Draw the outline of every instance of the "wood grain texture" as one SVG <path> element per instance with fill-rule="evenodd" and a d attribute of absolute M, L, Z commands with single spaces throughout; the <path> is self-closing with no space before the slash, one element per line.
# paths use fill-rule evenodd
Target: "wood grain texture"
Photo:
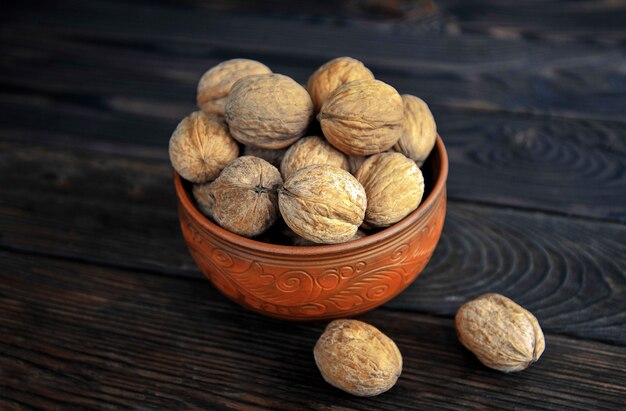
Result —
<path fill-rule="evenodd" d="M 169 161 L 145 160 L 137 161 L 127 157 L 96 154 L 81 154 L 77 151 L 40 147 L 33 150 L 26 144 L 0 144 L 0 184 L 3 188 L 3 194 L 0 198 L 0 206 L 9 223 L 0 227 L 0 240 L 3 244 L 25 250 L 36 250 L 49 243 L 53 253 L 94 262 L 132 267 L 149 267 L 156 270 L 181 273 L 196 273 L 196 268 L 189 256 L 181 235 L 176 210 L 176 202 Z M 29 175 L 28 184 L 20 179 Z"/>
<path fill-rule="evenodd" d="M 448 187 L 450 198 L 551 211 L 574 215 L 602 218 L 626 222 L 626 128 L 621 124 L 595 121 L 551 120 L 513 116 L 483 114 L 434 109 L 434 113 L 449 154 L 450 170 Z"/>
<path fill-rule="evenodd" d="M 312 349 L 325 324 L 300 325 L 266 319 L 250 313 L 224 299 L 207 283 L 112 269 L 54 259 L 0 252 L 3 268 L 0 274 L 0 339 L 0 402 L 13 408 L 110 409 L 127 407 L 145 409 L 376 409 L 385 410 L 435 408 L 442 409 L 477 408 L 580 409 L 617 409 L 624 408 L 626 348 L 547 334 L 547 349 L 540 361 L 522 373 L 506 375 L 484 368 L 456 339 L 452 320 L 383 310 L 378 310 L 360 318 L 380 328 L 397 343 L 404 357 L 404 371 L 396 386 L 387 393 L 375 398 L 354 398 L 326 384 L 315 367 Z"/>
<path fill-rule="evenodd" d="M 626 344 L 626 277 L 623 268 L 626 264 L 626 226 L 461 203 L 451 201 L 441 241 L 424 273 L 406 292 L 390 303 L 388 307 L 450 316 L 466 300 L 484 292 L 500 292 L 528 307 L 542 322 L 548 331 Z M 12 249 L 63 256 L 101 264 L 148 270 L 175 275 L 200 276 L 182 239 L 178 222 L 170 167 L 166 161 L 136 159 L 11 142 L 5 142 L 0 145 L 0 185 L 7 188 L 0 199 L 0 245 Z"/>
<path fill-rule="evenodd" d="M 258 16 L 331 21 L 357 21 L 362 20 L 401 25 L 406 29 L 458 33 L 477 33 L 498 38 L 520 38 L 551 42 L 613 43 L 620 44 L 626 40 L 626 31 L 623 22 L 626 18 L 626 4 L 623 0 L 598 2 L 592 0 L 569 2 L 564 0 L 556 1 L 541 0 L 518 2 L 503 0 L 481 0 L 469 2 L 461 0 L 421 0 L 411 1 L 359 0 L 339 3 L 330 1 L 308 0 L 296 2 L 281 0 L 268 0 L 261 2 L 250 0 L 220 1 L 184 0 L 186 8 L 191 5 L 206 10 L 236 13 L 253 13 Z M 181 4 L 165 0 L 161 4 L 166 7 L 174 7 Z"/>
<path fill-rule="evenodd" d="M 515 2 L 504 0 L 480 0 L 469 3 L 461 0 L 437 0 L 438 11 L 449 26 L 456 27 L 463 33 L 479 33 L 496 37 L 513 38 L 522 38 L 560 43 L 569 42 L 592 43 L 613 43 L 623 45 L 626 38 L 626 29 L 623 23 L 626 19 L 626 3 L 622 0 L 605 2 L 589 0 L 570 2 L 565 0 L 553 1 L 537 0 L 533 1 Z"/>
<path fill-rule="evenodd" d="M 52 13 L 44 6 L 33 8 L 17 8 L 6 17 L 2 33 L 2 85 L 56 92 L 91 94 L 98 90 L 103 98 L 141 99 L 150 96 L 165 100 L 191 96 L 197 80 L 206 69 L 226 58 L 243 57 L 261 60 L 277 72 L 288 74 L 303 83 L 314 69 L 329 59 L 341 55 L 349 55 L 364 61 L 377 77 L 404 92 L 418 95 L 430 103 L 450 107 L 603 119 L 623 122 L 626 103 L 624 88 L 626 58 L 619 45 L 573 43 L 566 47 L 514 38 L 496 38 L 479 35 L 419 31 L 369 22 L 297 19 L 218 12 L 212 10 L 172 8 L 158 5 L 66 2 L 63 14 Z M 182 86 L 187 92 L 177 96 L 174 90 Z"/>

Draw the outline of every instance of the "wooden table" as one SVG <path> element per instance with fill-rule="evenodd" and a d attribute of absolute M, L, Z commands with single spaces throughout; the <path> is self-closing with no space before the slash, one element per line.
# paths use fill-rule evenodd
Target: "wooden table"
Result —
<path fill-rule="evenodd" d="M 332 2 L 247 2 L 69 1 L 3 4 L 0 26 L 0 410 L 17 409 L 325 409 L 626 409 L 626 7 L 623 2 L 564 2 L 354 1 L 335 7 Z M 180 234 L 166 145 L 178 120 L 195 109 L 195 85 L 202 72 L 219 62 L 234 57 L 254 58 L 301 82 L 321 63 L 344 54 L 363 60 L 378 78 L 429 102 L 450 155 L 449 209 L 442 238 L 428 268 L 408 290 L 387 305 L 361 317 L 396 340 L 406 363 L 396 387 L 377 398 L 355 398 L 324 383 L 316 368 L 311 350 L 325 324 L 296 324 L 267 319 L 238 307 L 218 293 L 194 266 Z M 484 368 L 456 339 L 452 317 L 462 302 L 483 292 L 503 292 L 536 314 L 546 334 L 547 348 L 540 361 L 524 372 L 507 375 Z"/>

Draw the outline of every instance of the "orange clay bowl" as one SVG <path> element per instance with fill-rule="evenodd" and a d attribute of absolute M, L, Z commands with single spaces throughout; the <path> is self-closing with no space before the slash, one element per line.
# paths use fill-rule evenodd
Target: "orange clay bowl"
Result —
<path fill-rule="evenodd" d="M 424 199 L 418 208 L 398 223 L 376 233 L 354 241 L 338 244 L 314 246 L 300 246 L 278 245 L 246 238 L 230 232 L 213 223 L 197 209 L 190 193 L 190 185 L 174 172 L 175 187 L 178 199 L 178 211 L 183 234 L 193 258 L 200 269 L 224 295 L 241 305 L 262 314 L 286 320 L 315 320 L 354 316 L 375 308 L 394 298 L 416 279 L 431 258 L 442 231 L 446 208 L 446 181 L 448 170 L 448 160 L 443 141 L 438 137 L 435 147 L 422 169 L 426 184 Z"/>

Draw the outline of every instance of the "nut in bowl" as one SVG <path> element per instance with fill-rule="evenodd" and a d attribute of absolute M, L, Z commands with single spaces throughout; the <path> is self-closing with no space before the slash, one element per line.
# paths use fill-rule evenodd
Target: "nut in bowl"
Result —
<path fill-rule="evenodd" d="M 191 193 L 191 185 L 174 172 L 174 180 L 178 203 L 178 211 L 183 234 L 193 258 L 200 269 L 223 294 L 239 304 L 262 314 L 282 319 L 299 321 L 341 318 L 357 315 L 378 307 L 401 293 L 423 270 L 433 253 L 442 231 L 446 208 L 446 182 L 448 170 L 448 159 L 442 140 L 438 136 L 435 147 L 422 167 L 426 187 L 421 205 L 407 216 L 390 227 L 356 240 L 337 244 L 306 246 L 292 246 L 271 244 L 244 237 L 225 230 L 205 217 L 194 204 Z"/>

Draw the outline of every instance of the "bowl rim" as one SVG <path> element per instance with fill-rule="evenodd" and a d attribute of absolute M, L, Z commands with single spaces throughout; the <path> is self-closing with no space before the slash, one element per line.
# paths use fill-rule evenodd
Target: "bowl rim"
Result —
<path fill-rule="evenodd" d="M 414 211 L 397 223 L 374 234 L 355 240 L 343 243 L 308 246 L 297 246 L 273 244 L 259 241 L 233 233 L 217 225 L 204 216 L 194 204 L 188 192 L 183 186 L 182 177 L 173 169 L 176 194 L 180 204 L 191 217 L 196 222 L 208 231 L 228 242 L 253 251 L 292 257 L 297 256 L 317 256 L 340 253 L 345 253 L 365 248 L 388 239 L 407 229 L 423 216 L 434 204 L 445 189 L 448 173 L 448 157 L 442 138 L 437 134 L 435 147 L 440 157 L 440 168 L 433 188 L 425 200 Z"/>

